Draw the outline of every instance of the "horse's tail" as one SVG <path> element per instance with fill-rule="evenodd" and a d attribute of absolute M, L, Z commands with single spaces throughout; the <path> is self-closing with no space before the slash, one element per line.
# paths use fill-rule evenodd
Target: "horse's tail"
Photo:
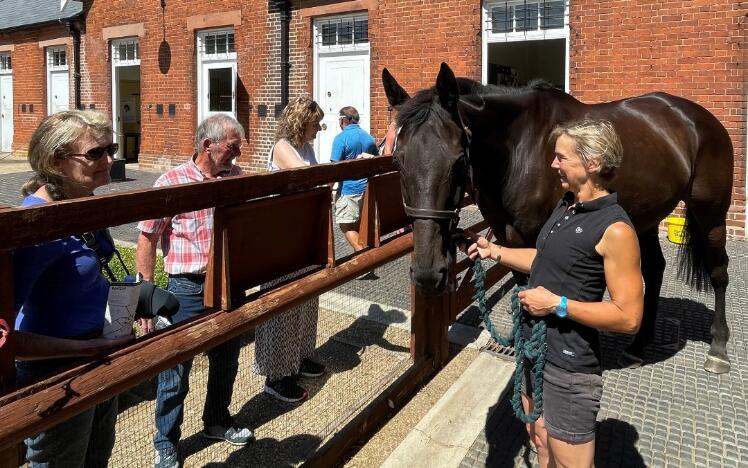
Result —
<path fill-rule="evenodd" d="M 707 247 L 707 243 L 702 230 L 699 227 L 695 217 L 691 214 L 690 210 L 686 210 L 686 228 L 688 236 L 688 241 L 680 245 L 679 252 L 679 264 L 677 277 L 698 291 L 706 291 L 711 287 L 709 270 L 706 261 Z"/>

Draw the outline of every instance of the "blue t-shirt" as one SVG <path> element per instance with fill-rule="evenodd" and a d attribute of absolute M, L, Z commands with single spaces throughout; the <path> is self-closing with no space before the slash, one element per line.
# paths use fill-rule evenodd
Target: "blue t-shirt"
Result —
<path fill-rule="evenodd" d="M 78 238 L 71 236 L 41 244 L 17 249 L 13 254 L 14 272 L 14 305 L 17 315 L 15 329 L 54 337 L 71 338 L 93 333 L 103 328 L 109 282 L 100 272 L 97 254 Z M 108 257 L 113 251 L 113 247 L 105 235 L 98 233 L 97 237 L 101 252 Z M 21 206 L 29 206 L 47 202 L 35 196 L 26 196 Z"/>
<path fill-rule="evenodd" d="M 373 137 L 365 131 L 357 124 L 348 124 L 342 132 L 335 137 L 332 148 L 331 157 L 331 161 L 342 161 L 354 159 L 364 152 L 378 156 L 378 150 Z M 354 180 L 346 180 L 342 182 L 341 195 L 354 195 L 363 193 L 365 191 L 368 178 Z"/>

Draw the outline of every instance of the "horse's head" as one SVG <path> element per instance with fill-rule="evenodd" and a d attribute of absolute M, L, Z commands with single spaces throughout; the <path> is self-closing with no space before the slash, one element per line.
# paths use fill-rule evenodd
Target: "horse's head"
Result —
<path fill-rule="evenodd" d="M 446 64 L 442 64 L 435 87 L 420 92 L 411 98 L 387 70 L 383 70 L 383 85 L 390 104 L 398 109 L 398 120 L 399 132 L 393 159 L 401 174 L 401 186 L 406 212 L 413 222 L 415 257 L 411 267 L 411 278 L 416 286 L 425 294 L 441 294 L 448 288 L 449 268 L 455 257 L 455 246 L 453 238 L 458 220 L 459 207 L 469 181 L 468 151 L 470 134 L 461 117 L 460 92 L 458 81 L 452 71 Z"/>

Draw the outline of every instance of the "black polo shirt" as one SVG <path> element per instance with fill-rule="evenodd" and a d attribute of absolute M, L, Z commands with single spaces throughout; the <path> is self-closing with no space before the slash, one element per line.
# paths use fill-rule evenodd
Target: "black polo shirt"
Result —
<path fill-rule="evenodd" d="M 558 204 L 542 229 L 537 240 L 537 253 L 531 268 L 529 283 L 530 287 L 542 286 L 555 294 L 565 296 L 570 300 L 585 302 L 602 302 L 606 286 L 602 256 L 594 249 L 611 223 L 622 222 L 632 226 L 629 217 L 617 203 L 617 194 L 613 193 L 585 203 L 574 204 L 574 194 L 568 191 Z M 598 331 L 567 318 L 562 319 L 552 315 L 546 316 L 548 349 L 545 360 L 557 366 L 573 372 L 592 373 L 601 373 Z M 524 313 L 524 336 L 529 336 L 529 314 Z"/>

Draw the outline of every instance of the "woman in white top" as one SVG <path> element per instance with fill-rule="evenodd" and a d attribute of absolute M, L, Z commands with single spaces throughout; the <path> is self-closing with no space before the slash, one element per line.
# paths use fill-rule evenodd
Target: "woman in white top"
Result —
<path fill-rule="evenodd" d="M 319 299 L 315 298 L 280 315 L 256 328 L 255 372 L 266 377 L 265 392 L 281 400 L 294 403 L 302 401 L 308 397 L 307 391 L 296 383 L 296 378 L 300 375 L 307 377 L 318 377 L 324 374 L 325 370 L 324 366 L 309 359 L 315 348 Z M 307 96 L 301 96 L 291 101 L 284 110 L 280 118 L 276 132 L 276 142 L 269 154 L 268 170 L 277 170 L 318 164 L 310 142 L 317 136 L 324 113 L 317 103 Z"/>

